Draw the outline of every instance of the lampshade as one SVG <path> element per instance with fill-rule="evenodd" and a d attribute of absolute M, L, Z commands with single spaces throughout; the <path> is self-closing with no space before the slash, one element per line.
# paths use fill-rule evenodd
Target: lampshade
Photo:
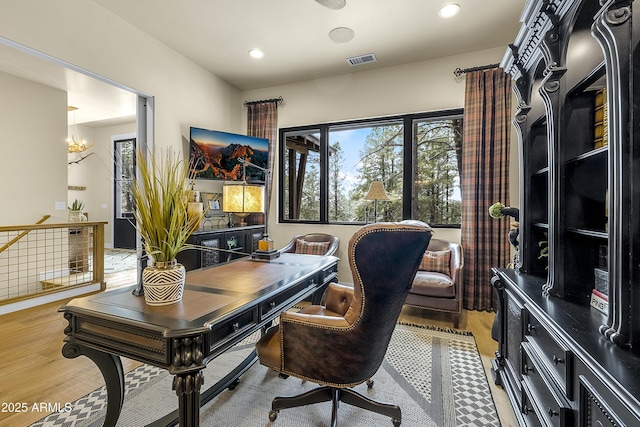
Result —
<path fill-rule="evenodd" d="M 264 187 L 260 185 L 248 184 L 243 183 L 241 184 L 228 184 L 223 186 L 223 211 L 227 212 L 240 214 L 245 213 L 260 213 L 264 212 L 265 201 L 264 192 Z"/>
<path fill-rule="evenodd" d="M 379 181 L 373 181 L 371 184 L 368 192 L 364 199 L 367 200 L 389 200 L 388 196 L 385 190 L 383 183 Z"/>

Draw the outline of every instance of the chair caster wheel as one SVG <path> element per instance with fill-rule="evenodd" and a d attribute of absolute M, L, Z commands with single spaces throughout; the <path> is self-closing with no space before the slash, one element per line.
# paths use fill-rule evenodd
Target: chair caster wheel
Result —
<path fill-rule="evenodd" d="M 374 380 L 370 379 L 366 381 L 367 386 L 370 390 L 372 388 L 374 384 Z"/>
<path fill-rule="evenodd" d="M 240 382 L 240 379 L 236 379 L 235 381 L 231 383 L 228 387 L 229 390 L 234 390 Z"/>
<path fill-rule="evenodd" d="M 392 420 L 394 427 L 399 427 L 401 423 L 401 420 L 396 418 L 392 419 Z"/>
<path fill-rule="evenodd" d="M 273 422 L 274 421 L 276 420 L 279 411 L 271 410 L 269 413 L 269 420 Z"/>

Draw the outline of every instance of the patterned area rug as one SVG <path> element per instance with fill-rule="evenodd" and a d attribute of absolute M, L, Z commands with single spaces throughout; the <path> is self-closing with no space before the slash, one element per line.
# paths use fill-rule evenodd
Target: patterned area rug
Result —
<path fill-rule="evenodd" d="M 400 324 L 396 328 L 383 365 L 373 378 L 375 386 L 368 390 L 365 383 L 354 388 L 374 400 L 398 404 L 402 411 L 402 427 L 500 426 L 499 421 L 473 335 L 459 331 L 446 331 Z M 292 377 L 285 380 L 272 371 L 256 363 L 241 377 L 241 381 L 233 391 L 227 390 L 201 408 L 201 426 L 218 425 L 227 427 L 270 426 L 276 427 L 329 426 L 331 416 L 330 402 L 281 411 L 274 423 L 267 420 L 272 397 L 293 395 L 307 391 L 317 386 Z M 145 365 L 126 374 L 126 397 L 118 426 L 129 427 L 145 425 L 177 408 L 177 397 L 171 389 L 172 377 L 165 371 Z M 106 393 L 103 387 L 73 403 L 71 412 L 53 414 L 35 423 L 30 427 L 66 426 L 101 426 L 106 408 Z M 253 349 L 257 335 L 246 340 L 210 363 L 205 372 L 205 388 L 212 385 Z M 370 427 L 374 425 L 392 425 L 390 418 L 347 405 L 341 404 L 338 413 L 338 425 L 354 427 Z"/>
<path fill-rule="evenodd" d="M 137 268 L 137 258 L 135 250 L 120 249 L 112 248 L 105 248 L 104 259 L 104 270 L 105 274 L 128 270 Z"/>

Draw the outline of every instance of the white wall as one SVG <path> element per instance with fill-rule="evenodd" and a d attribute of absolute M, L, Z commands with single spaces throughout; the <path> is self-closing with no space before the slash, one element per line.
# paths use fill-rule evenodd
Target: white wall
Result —
<path fill-rule="evenodd" d="M 114 178 L 112 137 L 117 135 L 136 134 L 136 122 L 125 124 L 99 127 L 77 126 L 79 135 L 90 141 L 93 145 L 89 151 L 84 153 L 75 153 L 67 155 L 69 162 L 77 161 L 89 153 L 93 153 L 78 163 L 73 163 L 68 166 L 68 180 L 69 186 L 75 186 L 86 187 L 86 190 L 68 190 L 68 203 L 70 204 L 76 199 L 82 200 L 85 205 L 84 209 L 91 221 L 107 221 L 108 223 L 105 227 L 105 247 L 113 247 L 113 229 L 111 221 L 113 216 L 114 204 Z"/>
<path fill-rule="evenodd" d="M 64 61 L 112 80 L 155 98 L 155 140 L 158 147 L 173 146 L 182 149 L 181 138 L 188 134 L 189 126 L 194 125 L 235 132 L 239 130 L 242 105 L 236 89 L 156 40 L 135 28 L 91 1 L 79 0 L 54 1 L 48 0 L 11 1 L 1 0 L 0 35 Z"/>
<path fill-rule="evenodd" d="M 245 92 L 241 93 L 215 76 L 93 3 L 82 0 L 32 0 L 20 2 L 2 0 L 2 10 L 0 16 L 0 35 L 21 43 L 155 97 L 155 140 L 158 147 L 173 146 L 184 151 L 190 125 L 239 133 L 246 133 L 246 114 L 241 101 L 283 96 L 285 104 L 279 111 L 279 127 L 463 107 L 464 79 L 457 82 L 453 75 L 453 69 L 499 62 L 507 46 L 488 50 L 399 66 Z M 345 263 L 347 243 L 356 226 L 330 226 L 278 225 L 274 191 L 270 214 L 270 231 L 277 247 L 283 245 L 292 235 L 317 230 L 338 235 L 343 241 L 339 254 Z M 459 230 L 438 230 L 436 236 L 459 241 Z M 341 268 L 341 280 L 351 280 L 345 264 Z M 216 184 L 198 183 L 201 190 L 212 191 Z M 517 183 L 516 160 L 513 161 L 512 173 Z"/>
<path fill-rule="evenodd" d="M 0 225 L 16 225 L 33 224 L 46 214 L 53 215 L 49 222 L 67 222 L 66 202 L 67 198 L 66 137 L 67 133 L 66 120 L 66 109 L 67 97 L 65 92 L 0 72 L 0 155 L 0 199 L 3 207 L 0 211 Z M 63 202 L 62 210 L 55 211 L 55 202 Z"/>
<path fill-rule="evenodd" d="M 157 148 L 171 146 L 186 154 L 189 125 L 234 132 L 240 132 L 242 106 L 238 90 L 92 2 L 81 0 L 50 1 L 34 0 L 19 2 L 0 0 L 0 36 L 119 83 L 140 93 L 154 97 L 154 135 Z M 54 201 L 67 201 L 67 169 L 70 174 L 69 184 L 87 186 L 87 191 L 69 194 L 70 201 L 77 197 L 85 200 L 91 219 L 102 220 L 111 219 L 101 207 L 109 193 L 109 214 L 112 208 L 110 188 L 106 187 L 104 171 L 110 163 L 110 152 L 103 150 L 102 141 L 109 143 L 110 133 L 127 133 L 136 130 L 101 129 L 83 128 L 83 132 L 100 141 L 95 154 L 78 165 L 67 167 L 67 154 L 64 142 L 67 134 L 66 92 L 59 91 L 57 101 L 44 101 L 39 92 L 36 99 L 30 99 L 32 91 L 13 81 L 3 84 L 0 99 L 0 123 L 10 123 L 16 125 L 10 132 L 5 125 L 0 126 L 1 172 L 4 183 L 15 181 L 16 185 L 3 186 L 0 193 L 5 206 L 20 206 L 20 209 L 3 209 L 0 213 L 0 224 L 7 225 L 34 222 L 44 214 L 57 214 L 66 222 L 66 210 L 54 212 Z M 81 174 L 82 168 L 99 171 L 99 175 Z M 210 184 L 204 184 L 202 190 L 214 191 Z M 40 117 L 41 110 L 48 115 L 46 120 Z M 110 238 L 110 224 L 106 231 L 106 239 Z M 50 141 L 61 141 L 59 147 Z M 47 142 L 46 148 L 41 147 L 40 142 Z M 101 194 L 92 194 L 92 187 Z"/>
<path fill-rule="evenodd" d="M 464 68 L 500 62 L 507 47 L 498 48 L 398 66 L 262 89 L 242 92 L 242 100 L 256 100 L 283 97 L 285 103 L 278 111 L 278 127 L 286 127 L 410 113 L 460 108 L 464 106 L 465 79 L 455 79 L 453 72 L 457 67 Z M 348 239 L 359 226 L 278 224 L 277 191 L 275 187 L 270 206 L 270 223 L 269 232 L 277 248 L 287 243 L 293 235 L 316 231 L 337 235 L 341 240 L 339 255 L 342 260 L 340 267 L 340 280 L 351 281 L 347 260 Z M 514 136 L 512 140 L 511 172 L 512 176 L 512 205 L 517 206 L 517 140 Z M 460 229 L 437 229 L 435 237 L 460 242 Z M 246 129 L 246 113 L 243 118 L 243 129 Z M 275 176 L 277 176 L 278 166 L 276 157 Z"/>

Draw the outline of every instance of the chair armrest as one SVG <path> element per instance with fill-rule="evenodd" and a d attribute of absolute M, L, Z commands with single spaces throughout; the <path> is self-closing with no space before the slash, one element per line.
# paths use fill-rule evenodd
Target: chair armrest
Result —
<path fill-rule="evenodd" d="M 280 253 L 291 253 L 295 252 L 296 240 L 301 237 L 303 236 L 299 235 L 296 235 L 291 239 L 287 245 L 280 249 L 279 250 Z"/>
<path fill-rule="evenodd" d="M 305 327 L 310 327 L 323 329 L 346 328 L 350 326 L 344 317 L 340 316 L 332 316 L 317 314 L 309 314 L 298 312 L 287 312 L 289 311 L 281 313 L 280 318 L 280 327 L 282 332 L 285 325 L 291 323 Z"/>

